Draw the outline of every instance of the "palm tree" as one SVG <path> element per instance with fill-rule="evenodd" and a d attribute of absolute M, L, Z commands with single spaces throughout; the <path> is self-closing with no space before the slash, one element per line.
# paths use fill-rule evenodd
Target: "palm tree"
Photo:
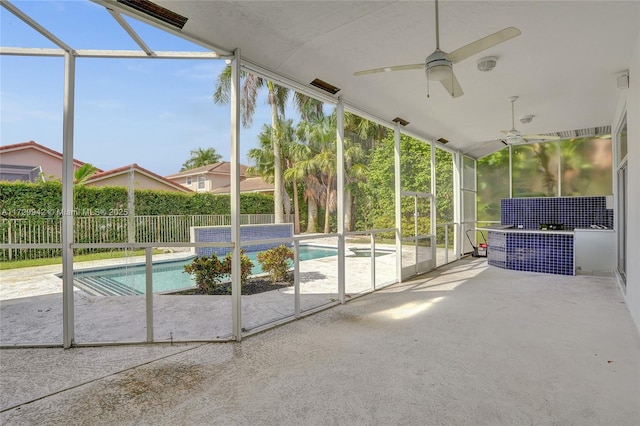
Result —
<path fill-rule="evenodd" d="M 355 209 L 355 199 L 354 192 L 358 187 L 360 182 L 364 182 L 368 171 L 367 162 L 367 152 L 375 148 L 381 140 L 387 137 L 389 130 L 387 127 L 375 123 L 369 120 L 348 112 L 344 112 L 345 156 L 345 229 L 348 231 L 352 230 L 354 225 L 353 213 Z"/>
<path fill-rule="evenodd" d="M 355 198 L 352 191 L 357 187 L 358 183 L 365 181 L 368 171 L 368 167 L 364 162 L 366 159 L 365 151 L 360 143 L 354 142 L 351 138 L 346 138 L 344 145 L 345 171 L 345 188 L 344 192 L 345 208 L 345 230 L 349 231 L 353 230 L 354 221 L 353 218 L 353 213 L 355 205 Z"/>
<path fill-rule="evenodd" d="M 74 185 L 84 185 L 89 178 L 95 174 L 98 169 L 90 163 L 86 163 L 74 171 Z"/>
<path fill-rule="evenodd" d="M 345 134 L 357 141 L 367 150 L 374 148 L 377 142 L 387 137 L 389 130 L 387 127 L 375 123 L 369 120 L 348 112 L 344 112 L 344 120 Z"/>
<path fill-rule="evenodd" d="M 293 163 L 292 152 L 292 147 L 294 143 L 294 131 L 293 122 L 290 118 L 289 120 L 280 120 L 278 128 L 278 140 L 280 141 L 282 162 L 284 166 L 283 179 L 285 184 L 290 183 L 292 187 L 294 206 L 294 233 L 300 233 L 299 209 L 297 180 L 291 180 L 287 175 L 287 170 L 292 167 Z M 260 176 L 267 181 L 274 183 L 274 168 L 272 140 L 272 128 L 265 124 L 261 132 L 258 136 L 259 147 L 251 149 L 248 153 L 248 157 L 252 160 L 255 165 L 248 168 L 246 173 Z M 290 212 L 290 198 L 286 190 L 283 194 L 285 209 L 288 215 Z"/>
<path fill-rule="evenodd" d="M 291 145 L 290 156 L 292 161 L 291 166 L 285 171 L 284 176 L 285 179 L 292 182 L 303 182 L 304 194 L 304 199 L 307 203 L 307 224 L 306 233 L 313 233 L 317 232 L 318 216 L 318 204 L 323 201 L 324 188 L 317 175 L 317 168 L 315 164 L 312 160 L 314 156 L 312 149 L 305 141 L 300 141 Z M 294 204 L 296 204 L 294 197 Z"/>
<path fill-rule="evenodd" d="M 298 162 L 296 166 L 301 168 L 308 173 L 316 172 L 315 173 L 323 189 L 323 193 L 318 194 L 316 190 L 315 198 L 324 201 L 325 209 L 324 233 L 330 233 L 329 223 L 330 213 L 336 209 L 336 193 L 335 189 L 336 165 L 337 158 L 336 153 L 336 115 L 316 117 L 313 121 L 307 122 L 301 122 L 298 128 L 298 135 L 301 140 L 306 142 L 307 150 L 304 160 Z"/>
<path fill-rule="evenodd" d="M 190 157 L 182 166 L 181 171 L 188 170 L 216 163 L 220 161 L 222 157 L 221 155 L 217 153 L 215 149 L 211 147 L 212 148 L 200 148 L 190 151 Z"/>
<path fill-rule="evenodd" d="M 284 222 L 283 197 L 284 189 L 280 142 L 277 136 L 278 130 L 279 116 L 284 117 L 284 107 L 289 94 L 288 89 L 277 85 L 270 81 L 250 73 L 242 73 L 243 80 L 241 102 L 241 117 L 243 126 L 248 127 L 251 123 L 255 112 L 257 96 L 261 88 L 266 87 L 268 92 L 268 102 L 271 107 L 271 118 L 274 173 L 274 208 L 275 222 L 280 223 Z M 215 91 L 213 96 L 214 102 L 228 104 L 230 100 L 231 78 L 231 66 L 227 65 L 218 77 Z"/>

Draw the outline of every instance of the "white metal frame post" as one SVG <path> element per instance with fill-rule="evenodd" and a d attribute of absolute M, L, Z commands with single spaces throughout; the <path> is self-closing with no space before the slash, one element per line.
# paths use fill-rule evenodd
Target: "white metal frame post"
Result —
<path fill-rule="evenodd" d="M 434 143 L 430 143 L 430 152 L 431 156 L 430 160 L 431 164 L 431 179 L 430 192 L 432 195 L 432 205 L 430 209 L 430 232 L 432 236 L 432 255 L 437 256 L 437 229 L 436 225 L 437 217 L 437 209 L 436 202 L 437 198 L 436 189 L 436 147 Z M 434 267 L 437 267 L 437 257 L 434 260 Z"/>
<path fill-rule="evenodd" d="M 345 179 L 344 160 L 344 105 L 341 97 L 339 97 L 336 107 L 337 123 L 337 142 L 336 146 L 337 154 L 337 195 L 337 219 L 338 245 L 338 296 L 341 304 L 345 304 L 345 290 L 346 286 L 345 279 L 345 241 L 344 228 L 345 222 L 344 183 Z"/>
<path fill-rule="evenodd" d="M 463 216 L 463 209 L 462 202 L 463 198 L 462 193 L 461 177 L 462 171 L 462 154 L 458 151 L 453 156 L 453 166 L 454 170 L 453 177 L 454 213 L 454 222 L 457 226 L 454 230 L 454 251 L 456 259 L 461 258 L 463 249 L 463 239 L 464 225 L 462 224 Z"/>
<path fill-rule="evenodd" d="M 73 279 L 73 250 L 70 246 L 73 242 L 73 224 L 74 218 L 73 189 L 74 169 L 73 165 L 74 107 L 75 77 L 75 57 L 72 51 L 65 51 L 63 114 L 63 138 L 62 181 L 63 185 L 62 192 L 62 251 L 63 263 L 62 267 L 63 273 L 63 348 L 70 348 L 75 342 L 74 324 L 74 302 Z"/>
<path fill-rule="evenodd" d="M 513 145 L 509 145 L 508 150 L 509 148 L 509 174 L 508 172 L 509 178 L 509 198 L 513 198 Z"/>
<path fill-rule="evenodd" d="M 398 282 L 402 282 L 402 231 L 401 186 L 401 165 L 400 132 L 399 123 L 396 123 L 394 129 L 394 179 L 395 209 L 396 244 L 396 277 Z"/>
<path fill-rule="evenodd" d="M 231 94 L 230 98 L 231 108 L 231 146 L 230 150 L 231 174 L 231 192 L 230 196 L 231 218 L 231 240 L 234 245 L 232 259 L 232 332 L 236 341 L 241 341 L 242 335 L 241 292 L 241 265 L 240 216 L 240 202 L 239 198 L 240 172 L 239 162 L 240 154 L 240 74 L 241 65 L 240 49 L 236 49 L 234 53 L 234 57 L 231 61 Z"/>

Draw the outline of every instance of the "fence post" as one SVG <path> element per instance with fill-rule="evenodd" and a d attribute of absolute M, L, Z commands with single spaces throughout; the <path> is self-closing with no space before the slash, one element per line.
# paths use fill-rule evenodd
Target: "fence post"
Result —
<path fill-rule="evenodd" d="M 8 221 L 8 244 L 12 244 L 12 234 L 11 221 Z M 13 253 L 13 249 L 9 249 L 8 252 L 8 257 L 11 262 Z"/>

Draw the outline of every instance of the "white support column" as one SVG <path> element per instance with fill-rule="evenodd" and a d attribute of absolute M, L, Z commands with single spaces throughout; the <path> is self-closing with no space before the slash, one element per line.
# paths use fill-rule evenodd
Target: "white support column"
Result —
<path fill-rule="evenodd" d="M 560 144 L 560 141 L 556 141 L 557 154 L 557 158 L 559 159 L 557 163 L 557 192 L 556 196 L 561 198 L 562 194 L 562 160 L 561 162 L 562 156 Z M 614 177 L 613 181 L 615 182 L 616 180 Z"/>
<path fill-rule="evenodd" d="M 147 247 L 145 250 L 145 271 L 146 275 L 145 288 L 145 302 L 146 322 L 147 342 L 153 342 L 154 340 L 153 304 L 153 275 L 152 264 L 153 260 L 151 247 Z"/>
<path fill-rule="evenodd" d="M 453 161 L 453 185 L 454 207 L 454 222 L 456 226 L 454 230 L 454 254 L 457 260 L 461 257 L 463 248 L 463 239 L 464 227 L 462 224 L 463 214 L 461 181 L 462 157 L 461 153 L 459 152 L 452 155 Z"/>
<path fill-rule="evenodd" d="M 338 297 L 341 304 L 345 304 L 345 289 L 346 285 L 345 280 L 345 220 L 344 186 L 345 180 L 345 173 L 344 166 L 345 162 L 344 149 L 344 105 L 340 96 L 336 107 L 337 123 L 337 142 L 336 146 L 337 154 L 337 163 L 336 167 L 337 171 L 337 230 L 339 235 L 338 240 Z"/>
<path fill-rule="evenodd" d="M 397 254 L 396 259 L 396 275 L 398 283 L 402 281 L 402 233 L 401 184 L 401 178 L 400 133 L 400 126 L 397 122 L 394 129 L 394 179 L 395 209 L 396 244 L 396 250 Z"/>
<path fill-rule="evenodd" d="M 513 172 L 512 174 L 513 168 L 513 160 L 512 162 L 513 154 L 513 146 L 511 145 L 510 144 L 508 148 L 509 150 L 509 198 L 513 198 Z"/>
<path fill-rule="evenodd" d="M 132 165 L 129 170 L 128 179 L 128 208 L 127 223 L 128 243 L 136 243 L 135 203 L 135 171 Z"/>
<path fill-rule="evenodd" d="M 241 294 L 241 258 L 240 252 L 241 248 L 240 233 L 240 202 L 239 197 L 240 175 L 240 89 L 240 49 L 236 49 L 234 53 L 234 58 L 231 62 L 231 69 L 232 69 L 230 97 L 231 105 L 231 138 L 230 159 L 231 167 L 231 192 L 230 196 L 231 218 L 231 240 L 234 244 L 232 259 L 232 332 L 236 341 L 241 341 L 242 335 Z"/>
<path fill-rule="evenodd" d="M 430 150 L 431 157 L 430 161 L 431 165 L 431 180 L 430 191 L 433 196 L 431 199 L 432 203 L 430 210 L 430 220 L 431 224 L 430 231 L 433 237 L 432 244 L 432 252 L 435 256 L 437 252 L 437 246 L 436 233 L 437 229 L 436 224 L 437 219 L 436 192 L 437 188 L 436 183 L 436 145 L 432 142 L 430 145 L 431 149 Z M 438 259 L 434 258 L 434 266 L 437 266 L 437 260 Z"/>
<path fill-rule="evenodd" d="M 70 348 L 75 342 L 74 319 L 73 258 L 73 250 L 71 246 L 74 237 L 73 230 L 74 215 L 73 192 L 74 169 L 73 165 L 74 107 L 75 75 L 75 56 L 68 50 L 65 54 L 64 79 L 63 115 L 63 143 L 62 176 L 62 253 L 63 262 L 62 266 L 63 276 L 63 348 Z"/>

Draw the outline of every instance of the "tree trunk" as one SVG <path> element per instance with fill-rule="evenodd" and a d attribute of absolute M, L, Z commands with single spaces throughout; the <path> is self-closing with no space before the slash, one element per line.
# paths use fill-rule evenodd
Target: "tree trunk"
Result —
<path fill-rule="evenodd" d="M 293 190 L 294 212 L 294 233 L 299 235 L 300 231 L 300 227 L 299 206 L 298 191 L 297 187 L 297 183 L 294 179 L 293 182 Z"/>
<path fill-rule="evenodd" d="M 307 228 L 306 233 L 316 233 L 317 231 L 318 208 L 317 203 L 312 197 L 308 197 L 308 215 Z"/>
<path fill-rule="evenodd" d="M 274 209 L 275 223 L 283 223 L 283 173 L 281 159 L 281 153 L 280 142 L 278 132 L 278 115 L 277 106 L 273 84 L 272 82 L 267 82 L 267 86 L 269 90 L 269 102 L 271 106 L 272 130 L 272 143 L 274 155 Z"/>
<path fill-rule="evenodd" d="M 332 181 L 333 180 L 331 176 L 330 175 L 327 179 L 327 189 L 325 213 L 324 233 L 328 234 L 329 232 L 330 234 L 330 227 L 329 223 L 330 215 L 331 195 Z"/>
<path fill-rule="evenodd" d="M 345 188 L 345 199 L 344 203 L 345 213 L 345 231 L 352 231 L 352 210 L 353 199 L 352 194 L 350 189 Z"/>

